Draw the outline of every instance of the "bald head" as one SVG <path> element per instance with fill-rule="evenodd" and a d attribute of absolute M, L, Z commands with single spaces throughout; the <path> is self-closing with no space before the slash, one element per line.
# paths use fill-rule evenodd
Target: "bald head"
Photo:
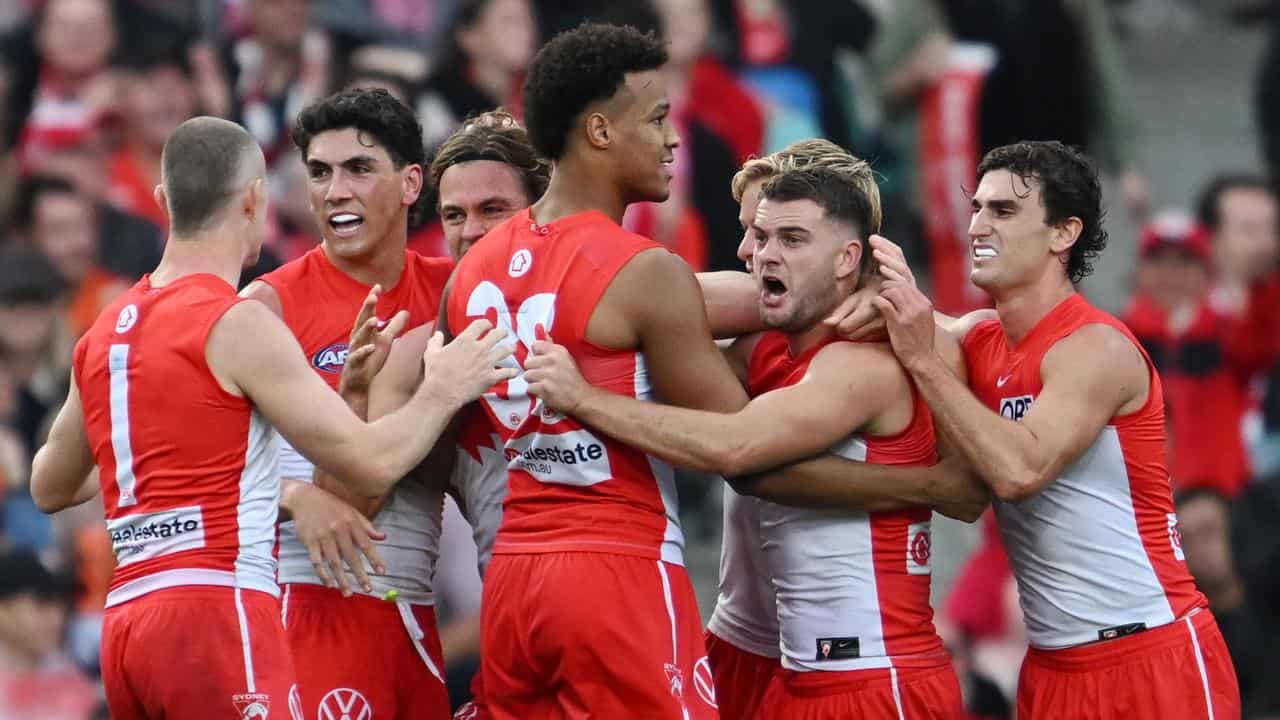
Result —
<path fill-rule="evenodd" d="M 254 180 L 265 176 L 265 162 L 260 148 L 249 134 L 238 124 L 212 117 L 197 117 L 183 123 L 171 134 L 164 147 L 162 158 L 162 175 L 172 234 L 176 236 L 190 235 L 212 225 L 236 194 Z"/>

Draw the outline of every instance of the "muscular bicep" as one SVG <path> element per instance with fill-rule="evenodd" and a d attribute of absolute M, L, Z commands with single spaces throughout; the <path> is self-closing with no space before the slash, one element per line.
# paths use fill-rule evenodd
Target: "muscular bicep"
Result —
<path fill-rule="evenodd" d="M 1084 453 L 1094 442 L 1113 417 L 1135 411 L 1144 405 L 1150 391 L 1150 371 L 1145 361 L 1132 342 L 1116 329 L 1103 325 L 1087 325 L 1058 343 L 1045 356 L 1041 364 L 1042 390 L 1020 423 L 1035 437 L 1040 476 L 1050 481 Z"/>
<path fill-rule="evenodd" d="M 705 311 L 702 293 L 691 271 L 679 257 L 666 251 L 652 250 L 638 254 L 618 275 L 601 301 L 621 310 L 621 322 L 628 323 L 644 356 L 652 384 L 659 399 L 672 405 L 721 412 L 734 412 L 747 404 L 747 394 L 712 339 Z"/>
<path fill-rule="evenodd" d="M 207 347 L 209 364 L 220 381 L 228 381 L 242 394 L 248 397 L 274 427 L 303 455 L 318 465 L 333 465 L 342 459 L 341 451 L 362 424 L 342 399 L 309 367 L 297 341 L 282 322 L 259 303 L 245 301 L 228 310 L 211 331 Z"/>
<path fill-rule="evenodd" d="M 696 277 L 703 295 L 706 312 L 712 334 L 716 338 L 732 338 L 763 330 L 764 326 L 759 311 L 758 301 L 759 290 L 755 281 L 749 273 L 737 271 L 699 272 Z"/>

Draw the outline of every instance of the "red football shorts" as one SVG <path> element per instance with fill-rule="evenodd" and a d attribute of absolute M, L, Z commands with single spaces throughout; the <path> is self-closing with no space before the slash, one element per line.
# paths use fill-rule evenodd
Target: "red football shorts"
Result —
<path fill-rule="evenodd" d="M 368 720 L 393 720 L 410 719 L 443 720 L 450 717 L 450 701 L 441 675 L 442 654 L 433 607 L 392 602 L 358 594 L 344 598 L 339 590 L 308 584 L 290 584 L 283 586 L 282 611 L 287 637 L 296 662 L 302 706 L 305 720 L 333 720 L 346 717 Z"/>
<path fill-rule="evenodd" d="M 766 691 L 775 673 L 781 668 L 779 659 L 762 656 L 742 649 L 708 631 L 704 635 L 707 653 L 714 681 L 720 716 L 723 720 L 754 720 L 757 716 Z"/>
<path fill-rule="evenodd" d="M 591 718 L 644 718 L 648 720 L 706 720 L 717 718 L 714 687 L 701 633 L 701 624 L 693 588 L 683 567 L 645 558 L 588 552 L 565 552 L 544 554 L 495 555 L 485 577 L 482 610 L 482 671 L 489 714 L 497 720 L 521 720 Z"/>
<path fill-rule="evenodd" d="M 473 676 L 470 686 L 471 700 L 458 707 L 453 716 L 453 720 L 491 720 L 492 716 L 489 712 L 485 695 L 482 672 L 476 672 Z"/>
<path fill-rule="evenodd" d="M 865 720 L 955 720 L 964 717 L 961 689 L 950 662 L 933 667 L 821 672 L 801 672 L 781 670 L 776 674 L 766 693 L 759 716 L 763 720 L 844 720 L 850 718 Z"/>
<path fill-rule="evenodd" d="M 293 665 L 280 619 L 280 604 L 273 596 L 257 591 L 215 586 L 183 586 L 156 591 L 105 610 L 100 666 L 112 720 L 143 720 L 159 718 L 206 720 L 285 718 L 301 719 Z"/>
<path fill-rule="evenodd" d="M 1018 720 L 1082 718 L 1129 720 L 1171 720 L 1194 719 L 1238 720 L 1242 711 L 1235 672 L 1224 641 L 1212 613 L 1205 609 L 1167 625 L 1113 640 L 1053 651 L 1029 649 L 1021 668 L 1017 701 Z"/>

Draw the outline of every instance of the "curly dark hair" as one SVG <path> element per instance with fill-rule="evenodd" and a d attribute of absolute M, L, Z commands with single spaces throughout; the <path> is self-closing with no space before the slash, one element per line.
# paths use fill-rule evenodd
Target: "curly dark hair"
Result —
<path fill-rule="evenodd" d="M 1101 186 L 1096 165 L 1081 152 L 1058 141 L 1025 141 L 992 149 L 982 159 L 977 174 L 979 182 L 987 172 L 1004 168 L 1027 183 L 1033 179 L 1039 183 L 1041 202 L 1046 214 L 1046 224 L 1054 226 L 1073 216 L 1083 223 L 1080 235 L 1070 251 L 1066 269 L 1072 283 L 1077 283 L 1093 272 L 1093 260 L 1106 248 L 1108 235 L 1101 225 L 1105 214 L 1101 205 Z"/>
<path fill-rule="evenodd" d="M 642 33 L 633 27 L 594 23 L 584 23 L 555 37 L 540 50 L 532 62 L 523 91 L 525 118 L 531 140 L 539 155 L 556 161 L 563 155 L 571 127 L 589 104 L 612 97 L 624 83 L 625 75 L 657 69 L 666 63 L 668 57 L 665 47 L 652 33 Z"/>
<path fill-rule="evenodd" d="M 477 160 L 490 160 L 504 163 L 516 170 L 531 204 L 543 195 L 549 182 L 550 166 L 547 161 L 537 156 L 525 131 L 511 113 L 500 109 L 482 113 L 470 118 L 440 146 L 430 164 L 427 175 L 430 186 L 438 192 L 441 177 L 448 168 L 460 163 Z"/>
<path fill-rule="evenodd" d="M 367 89 L 362 88 L 341 91 L 315 102 L 300 112 L 291 133 L 292 140 L 305 157 L 311 141 L 315 136 L 326 131 L 353 128 L 371 135 L 387 152 L 398 170 L 408 164 L 426 165 L 426 153 L 421 125 L 412 111 L 384 89 Z"/>

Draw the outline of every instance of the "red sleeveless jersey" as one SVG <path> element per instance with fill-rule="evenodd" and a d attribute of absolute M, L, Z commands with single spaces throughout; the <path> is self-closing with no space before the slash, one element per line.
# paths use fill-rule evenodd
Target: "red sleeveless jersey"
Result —
<path fill-rule="evenodd" d="M 890 512 L 860 513 L 803 509 L 763 502 L 761 509 L 761 532 L 765 557 L 776 591 L 783 666 L 796 671 L 842 671 L 892 667 L 935 666 L 948 660 L 933 625 L 930 601 L 931 509 L 922 507 Z M 852 435 L 831 450 L 846 458 L 881 465 L 931 466 L 937 460 L 934 426 L 928 407 L 912 385 L 913 414 L 907 427 L 892 436 Z M 786 335 L 769 331 L 760 338 L 749 363 L 749 391 L 752 396 L 796 384 L 804 377 L 814 356 L 837 339 L 825 341 L 793 358 Z"/>
<path fill-rule="evenodd" d="M 258 278 L 275 290 L 280 299 L 283 320 L 299 341 L 313 368 L 336 390 L 348 350 L 348 341 L 356 315 L 370 288 L 347 275 L 333 265 L 318 245 L 302 256 Z M 452 270 L 452 262 L 446 258 L 428 258 L 406 249 L 404 271 L 395 287 L 385 288 L 378 301 L 377 312 L 380 318 L 388 319 L 399 310 L 409 310 L 410 316 L 406 330 L 436 319 L 445 285 Z"/>
<path fill-rule="evenodd" d="M 522 374 L 483 395 L 478 422 L 489 426 L 464 429 L 464 437 L 497 436 L 507 461 L 509 488 L 493 552 L 514 554 L 571 551 L 597 551 L 682 563 L 683 536 L 678 521 L 673 472 L 668 465 L 616 440 L 598 435 L 569 418 L 547 412 L 529 394 Z M 540 326 L 558 343 L 568 348 L 586 379 L 597 386 L 644 400 L 652 397 L 642 352 L 603 348 L 585 340 L 586 327 L 596 305 L 621 268 L 638 253 L 662 246 L 624 230 L 598 210 L 581 213 L 538 226 L 527 209 L 490 232 L 463 257 L 454 278 L 448 305 L 449 329 L 458 334 L 474 319 L 485 318 L 507 331 L 518 348 L 510 361 L 522 367 Z"/>
<path fill-rule="evenodd" d="M 278 594 L 272 552 L 279 494 L 276 435 L 247 399 L 229 394 L 217 382 L 206 363 L 207 334 L 227 310 L 240 301 L 230 283 L 210 274 L 186 275 L 163 287 L 151 287 L 148 275 L 109 305 L 75 346 L 73 370 L 83 406 L 85 428 L 100 474 L 105 515 L 117 562 L 106 604 L 112 606 L 162 588 L 187 585 L 222 585 Z"/>
<path fill-rule="evenodd" d="M 1041 363 L 1054 344 L 1088 324 L 1105 324 L 1124 334 L 1145 357 L 1151 379 L 1147 403 L 1135 412 L 1113 417 L 1083 455 L 1037 495 L 1017 503 L 995 502 L 1002 537 L 1015 575 L 1031 644 L 1041 649 L 1056 649 L 1115 637 L 1139 626 L 1152 627 L 1167 624 L 1206 603 L 1186 568 L 1177 528 L 1166 461 L 1166 440 L 1162 383 L 1144 350 L 1123 323 L 1090 305 L 1080 294 L 1074 294 L 1050 311 L 1017 345 L 1010 347 L 1000 322 L 992 320 L 977 324 L 962 342 L 972 391 L 988 408 L 1011 420 L 1021 420 L 1042 390 Z"/>
<path fill-rule="evenodd" d="M 259 279 L 277 291 L 285 323 L 298 340 L 313 369 L 336 390 L 346 358 L 350 333 L 359 308 L 370 288 L 337 269 L 319 246 Z M 399 483 L 375 520 L 388 537 L 376 544 L 388 570 L 385 575 L 369 574 L 374 596 L 380 597 L 394 588 L 406 602 L 425 605 L 433 601 L 432 585 L 441 529 L 442 495 L 417 483 Z M 406 250 L 404 270 L 394 287 L 385 288 L 378 301 L 377 315 L 386 320 L 402 309 L 409 312 L 408 329 L 437 320 L 444 288 L 453 266 L 448 258 L 429 258 Z M 308 551 L 298 537 L 295 524 L 291 521 L 280 524 L 278 580 L 283 584 L 300 583 L 323 584 L 313 568 Z M 311 479 L 314 466 L 285 443 L 281 458 L 282 478 Z"/>

